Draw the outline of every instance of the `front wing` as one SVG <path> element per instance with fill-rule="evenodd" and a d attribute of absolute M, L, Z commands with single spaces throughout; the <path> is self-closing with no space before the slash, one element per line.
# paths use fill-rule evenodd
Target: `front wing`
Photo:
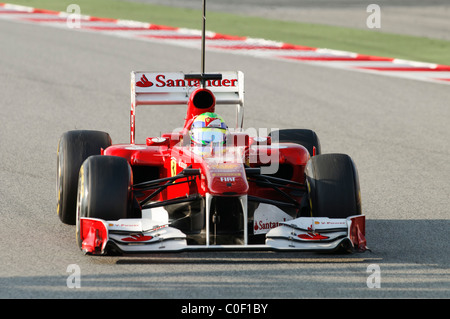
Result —
<path fill-rule="evenodd" d="M 215 245 L 207 243 L 206 245 L 188 245 L 185 234 L 178 229 L 171 227 L 169 223 L 161 223 L 161 220 L 155 220 L 147 218 L 135 219 L 123 219 L 116 221 L 108 221 L 92 218 L 79 218 L 79 239 L 81 243 L 81 249 L 87 254 L 106 254 L 110 248 L 125 254 L 192 251 L 197 250 L 272 250 L 295 251 L 333 251 L 341 247 L 351 251 L 363 251 L 367 249 L 365 236 L 365 215 L 359 215 L 341 219 L 301 217 L 281 224 L 267 233 L 265 244 L 255 245 L 245 243 L 241 245 Z"/>

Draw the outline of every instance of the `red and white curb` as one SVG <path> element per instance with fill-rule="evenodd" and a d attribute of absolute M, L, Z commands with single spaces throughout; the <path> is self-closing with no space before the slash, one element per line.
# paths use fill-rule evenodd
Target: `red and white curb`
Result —
<path fill-rule="evenodd" d="M 450 66 L 365 55 L 349 52 L 309 47 L 260 39 L 233 36 L 215 33 L 207 31 L 206 38 L 206 45 L 209 50 L 223 51 L 259 57 L 306 63 L 322 66 L 346 69 L 404 78 L 447 84 L 450 84 Z M 201 31 L 126 20 L 103 18 L 53 11 L 3 3 L 0 3 L 0 19 L 5 19 L 82 31 L 93 32 L 122 37 L 138 39 L 143 41 L 160 42 L 187 47 L 200 48 Z"/>

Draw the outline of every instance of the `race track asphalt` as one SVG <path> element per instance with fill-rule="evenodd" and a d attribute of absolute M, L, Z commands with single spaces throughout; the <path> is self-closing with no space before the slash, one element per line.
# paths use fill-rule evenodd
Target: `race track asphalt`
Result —
<path fill-rule="evenodd" d="M 59 137 L 65 131 L 73 129 L 97 129 L 109 132 L 115 144 L 129 141 L 130 70 L 197 71 L 200 66 L 199 50 L 0 20 L 0 119 L 0 234 L 0 298 L 386 298 L 450 298 L 449 217 L 450 167 L 448 142 L 450 138 L 450 89 L 445 85 L 321 67 L 298 63 L 215 52 L 207 54 L 207 70 L 243 70 L 246 78 L 246 128 L 312 128 L 321 138 L 323 152 L 347 153 L 354 159 L 359 171 L 364 213 L 367 217 L 367 239 L 370 252 L 350 255 L 336 255 L 260 252 L 212 252 L 105 258 L 84 256 L 76 247 L 74 227 L 61 224 L 56 214 L 56 150 Z M 185 109 L 154 108 L 137 114 L 138 140 L 180 126 Z M 68 266 L 76 264 L 81 272 L 81 288 L 67 288 Z M 380 288 L 369 288 L 367 284 L 373 264 L 380 266 Z"/>

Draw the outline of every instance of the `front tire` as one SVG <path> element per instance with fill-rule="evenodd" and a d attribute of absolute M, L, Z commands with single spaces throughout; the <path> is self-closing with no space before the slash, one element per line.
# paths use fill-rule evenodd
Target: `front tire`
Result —
<path fill-rule="evenodd" d="M 94 218 L 111 221 L 128 218 L 131 216 L 133 208 L 133 198 L 131 189 L 133 181 L 131 168 L 126 159 L 114 156 L 90 156 L 83 164 L 80 169 L 77 198 L 77 243 L 81 249 L 80 230 L 80 217 L 85 217 Z"/>
<path fill-rule="evenodd" d="M 312 217 L 346 218 L 355 215 L 361 215 L 361 202 L 359 180 L 357 169 L 353 161 L 348 155 L 342 154 L 323 154 L 312 157 L 308 163 L 306 169 L 306 177 L 307 181 L 311 212 Z"/>
<path fill-rule="evenodd" d="M 85 161 L 81 167 L 79 176 L 77 206 L 77 212 L 80 217 L 88 217 L 106 220 L 118 220 L 123 218 L 127 218 L 131 211 L 132 195 L 131 197 L 132 177 L 131 168 L 126 159 L 114 156 L 91 156 Z"/>
<path fill-rule="evenodd" d="M 78 180 L 80 168 L 85 159 L 92 155 L 97 155 L 101 154 L 101 148 L 105 149 L 111 145 L 111 139 L 108 133 L 99 131 L 79 130 L 64 132 L 59 141 L 57 151 L 57 179 L 56 183 L 57 201 L 57 213 L 61 221 L 66 224 L 75 225 L 76 221 L 76 207 Z"/>

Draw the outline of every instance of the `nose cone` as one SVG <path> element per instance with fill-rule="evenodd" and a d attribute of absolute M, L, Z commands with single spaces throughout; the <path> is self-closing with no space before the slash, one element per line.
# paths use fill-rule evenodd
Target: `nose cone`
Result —
<path fill-rule="evenodd" d="M 207 182 L 208 192 L 214 195 L 233 196 L 238 196 L 246 194 L 249 188 L 246 177 L 244 168 L 242 163 L 211 163 L 205 162 L 205 170 Z"/>

